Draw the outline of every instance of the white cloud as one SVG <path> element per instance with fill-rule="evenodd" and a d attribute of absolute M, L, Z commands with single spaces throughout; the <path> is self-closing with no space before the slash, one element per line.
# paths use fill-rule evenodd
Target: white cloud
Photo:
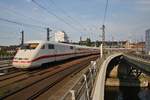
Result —
<path fill-rule="evenodd" d="M 27 2 L 31 2 L 31 0 L 26 0 Z"/>
<path fill-rule="evenodd" d="M 150 0 L 137 0 L 137 3 L 144 5 L 150 5 Z"/>
<path fill-rule="evenodd" d="M 140 11 L 150 11 L 150 0 L 137 0 L 136 3 L 136 9 Z"/>

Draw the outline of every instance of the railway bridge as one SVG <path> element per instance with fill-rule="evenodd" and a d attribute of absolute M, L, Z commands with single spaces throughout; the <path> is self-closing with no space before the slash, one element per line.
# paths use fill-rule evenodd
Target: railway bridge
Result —
<path fill-rule="evenodd" d="M 148 56 L 123 52 L 112 52 L 112 51 L 100 57 L 99 59 L 97 55 L 96 55 L 79 59 L 69 60 L 71 61 L 60 62 L 60 65 L 56 64 L 55 63 L 53 67 L 47 68 L 34 70 L 30 72 L 26 71 L 23 71 L 16 69 L 13 68 L 8 60 L 2 61 L 0 63 L 5 63 L 1 67 L 2 71 L 4 69 L 8 69 L 1 74 L 0 81 L 0 99 L 13 100 L 17 99 L 16 98 L 24 100 L 28 99 L 29 100 L 37 99 L 38 100 L 48 100 L 46 99 L 53 100 L 104 100 L 107 94 L 105 94 L 106 86 L 124 86 L 131 87 L 129 86 L 142 87 L 148 87 L 150 82 L 150 78 L 148 79 L 143 78 L 144 75 L 149 76 L 150 72 L 150 57 Z M 67 85 L 62 87 L 63 90 L 56 92 L 54 90 L 59 88 L 63 85 Z M 71 80 L 70 84 L 68 82 L 62 80 Z M 5 74 L 7 70 L 9 74 Z M 58 86 L 54 85 L 58 84 Z M 21 97 L 24 96 L 24 98 Z"/>
<path fill-rule="evenodd" d="M 91 62 L 91 67 L 83 76 L 77 83 L 61 100 L 104 100 L 105 96 L 105 87 L 108 86 L 117 86 L 138 87 L 148 87 L 150 80 L 150 79 L 145 79 L 141 78 L 143 73 L 144 75 L 149 75 L 150 73 L 150 57 L 137 54 L 123 53 L 110 53 L 109 55 L 105 55 L 101 58 L 94 62 Z M 114 77 L 118 79 L 114 80 L 113 79 Z M 96 72 L 96 76 L 95 74 Z"/>

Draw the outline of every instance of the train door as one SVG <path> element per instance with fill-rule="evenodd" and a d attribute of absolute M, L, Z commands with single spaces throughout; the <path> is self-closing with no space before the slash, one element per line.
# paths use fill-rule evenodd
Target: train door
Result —
<path fill-rule="evenodd" d="M 49 59 L 47 59 L 51 62 L 55 61 L 56 57 L 55 45 L 53 44 L 47 44 L 47 50 L 48 48 L 47 52 L 48 50 Z"/>
<path fill-rule="evenodd" d="M 75 47 L 73 46 L 69 46 L 69 50 L 68 50 L 70 54 L 69 58 L 75 57 Z"/>
<path fill-rule="evenodd" d="M 56 61 L 59 61 L 64 59 L 64 52 L 65 54 L 64 49 L 65 49 L 63 45 L 57 44 L 55 50 L 56 48 Z"/>
<path fill-rule="evenodd" d="M 38 52 L 38 56 L 40 59 L 40 63 L 42 63 L 42 64 L 51 62 L 55 61 L 55 48 L 54 44 L 43 44 L 40 49 L 39 54 Z"/>

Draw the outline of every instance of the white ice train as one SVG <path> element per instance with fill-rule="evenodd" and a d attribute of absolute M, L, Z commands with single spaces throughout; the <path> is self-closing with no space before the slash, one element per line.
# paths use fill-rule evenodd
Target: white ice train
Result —
<path fill-rule="evenodd" d="M 68 59 L 73 57 L 84 56 L 84 55 L 97 54 L 99 53 L 99 51 L 98 49 L 84 46 L 80 46 L 67 44 L 61 43 L 57 43 L 46 41 L 40 41 L 34 40 L 36 41 L 30 41 L 25 43 L 17 52 L 13 60 L 13 66 L 17 68 L 29 68 L 38 67 L 44 64 L 52 62 L 57 61 Z"/>

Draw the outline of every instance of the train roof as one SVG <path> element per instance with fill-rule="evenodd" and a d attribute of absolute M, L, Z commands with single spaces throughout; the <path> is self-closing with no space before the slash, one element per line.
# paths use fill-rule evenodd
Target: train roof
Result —
<path fill-rule="evenodd" d="M 39 40 L 30 40 L 32 41 L 28 41 L 24 43 L 39 43 L 43 44 L 47 43 L 54 44 L 65 45 L 72 46 L 76 46 L 72 44 L 61 43 L 49 41 Z"/>
<path fill-rule="evenodd" d="M 71 44 L 61 43 L 49 41 L 39 40 L 30 40 L 32 41 L 28 41 L 24 43 L 40 43 L 45 44 L 46 43 L 57 44 L 61 45 L 74 46 L 78 48 L 85 48 L 94 49 L 98 49 L 94 47 L 92 47 L 84 46 Z"/>
<path fill-rule="evenodd" d="M 46 41 L 38 40 L 32 40 L 25 42 L 26 43 L 44 43 Z"/>

